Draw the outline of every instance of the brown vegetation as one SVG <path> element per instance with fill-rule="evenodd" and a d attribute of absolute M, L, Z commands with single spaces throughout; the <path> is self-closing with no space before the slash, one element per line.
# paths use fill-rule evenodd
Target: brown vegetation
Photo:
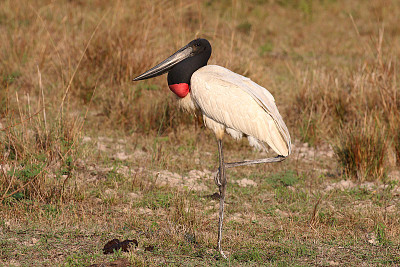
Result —
<path fill-rule="evenodd" d="M 157 181 L 159 171 L 168 170 L 179 178 L 190 177 L 190 170 L 215 171 L 217 157 L 213 137 L 202 125 L 201 118 L 180 111 L 166 85 L 165 76 L 138 84 L 130 80 L 196 37 L 208 38 L 214 47 L 210 64 L 218 64 L 249 77 L 269 90 L 274 96 L 295 143 L 294 153 L 288 161 L 279 165 L 239 168 L 228 173 L 234 183 L 230 183 L 227 212 L 227 246 L 233 264 L 306 264 L 331 265 L 348 263 L 399 264 L 399 213 L 400 111 L 399 82 L 400 32 L 398 26 L 400 3 L 396 1 L 283 0 L 271 1 L 58 1 L 5 1 L 0 6 L 0 174 L 0 264 L 29 265 L 42 262 L 77 266 L 95 262 L 105 241 L 116 237 L 137 238 L 142 246 L 155 245 L 157 253 L 149 254 L 139 249 L 126 256 L 132 264 L 214 264 L 215 222 L 215 201 L 186 186 L 165 185 Z M 226 139 L 227 157 L 233 159 L 261 157 L 244 143 Z M 61 257 L 46 254 L 48 239 L 75 252 L 61 250 Z M 212 195 L 214 188 L 210 174 L 201 184 Z M 240 186 L 239 180 L 244 177 L 254 180 L 257 186 Z M 31 249 L 34 256 L 32 261 L 17 252 Z M 88 249 L 74 243 L 73 239 L 86 240 Z"/>

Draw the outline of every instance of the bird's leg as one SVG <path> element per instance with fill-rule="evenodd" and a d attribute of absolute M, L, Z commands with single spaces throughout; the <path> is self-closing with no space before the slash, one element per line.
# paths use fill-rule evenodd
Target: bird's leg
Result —
<path fill-rule="evenodd" d="M 225 168 L 223 156 L 222 139 L 218 139 L 219 164 L 219 172 L 217 175 L 216 182 L 219 188 L 220 198 L 219 215 L 218 236 L 218 250 L 223 258 L 227 258 L 223 252 L 221 247 L 222 233 L 223 220 L 224 210 L 224 206 L 225 194 L 227 182 L 225 172 Z"/>
<path fill-rule="evenodd" d="M 286 159 L 286 157 L 279 155 L 278 156 L 273 158 L 269 158 L 253 160 L 246 160 L 238 162 L 226 163 L 224 163 L 224 168 L 231 168 L 241 166 L 251 165 L 265 163 L 269 163 L 280 162 Z M 215 183 L 220 187 L 221 185 L 221 166 L 217 171 L 214 176 Z"/>
<path fill-rule="evenodd" d="M 225 162 L 225 167 L 228 168 L 230 168 L 240 166 L 252 165 L 256 164 L 267 163 L 280 162 L 286 159 L 286 157 L 279 155 L 277 157 L 271 158 L 260 159 L 252 160 L 246 160 L 238 162 L 226 163 Z"/>

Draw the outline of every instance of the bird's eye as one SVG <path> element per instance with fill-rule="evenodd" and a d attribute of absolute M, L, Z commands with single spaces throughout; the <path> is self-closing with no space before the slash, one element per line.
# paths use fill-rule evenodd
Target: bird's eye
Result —
<path fill-rule="evenodd" d="M 195 46 L 199 47 L 200 45 L 200 43 L 196 43 Z"/>

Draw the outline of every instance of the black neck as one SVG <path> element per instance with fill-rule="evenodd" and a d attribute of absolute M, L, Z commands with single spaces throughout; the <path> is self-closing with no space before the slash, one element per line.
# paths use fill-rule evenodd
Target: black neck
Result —
<path fill-rule="evenodd" d="M 190 81 L 192 74 L 200 68 L 207 65 L 207 63 L 211 55 L 211 51 L 205 51 L 205 52 L 186 59 L 173 67 L 169 72 L 168 75 L 168 85 L 183 83 L 186 83 L 190 85 Z"/>

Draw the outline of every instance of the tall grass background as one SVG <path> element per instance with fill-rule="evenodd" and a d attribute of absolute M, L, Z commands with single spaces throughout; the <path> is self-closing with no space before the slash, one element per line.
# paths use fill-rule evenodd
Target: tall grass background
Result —
<path fill-rule="evenodd" d="M 209 64 L 217 64 L 249 77 L 269 90 L 273 95 L 295 142 L 306 142 L 317 149 L 327 143 L 334 148 L 341 175 L 349 179 L 375 181 L 384 180 L 390 170 L 398 168 L 400 157 L 400 133 L 398 66 L 400 34 L 397 24 L 400 13 L 400 3 L 396 1 L 374 1 L 367 4 L 359 1 L 306 1 L 302 0 L 260 1 L 78 1 L 5 1 L 0 9 L 0 87 L 0 201 L 22 198 L 37 198 L 47 202 L 58 201 L 75 196 L 71 173 L 75 161 L 83 155 L 81 143 L 83 136 L 101 132 L 126 135 L 150 136 L 200 134 L 201 122 L 198 117 L 181 112 L 176 106 L 163 76 L 143 83 L 132 83 L 132 78 L 146 70 L 191 40 L 200 37 L 209 39 L 214 49 Z"/>

